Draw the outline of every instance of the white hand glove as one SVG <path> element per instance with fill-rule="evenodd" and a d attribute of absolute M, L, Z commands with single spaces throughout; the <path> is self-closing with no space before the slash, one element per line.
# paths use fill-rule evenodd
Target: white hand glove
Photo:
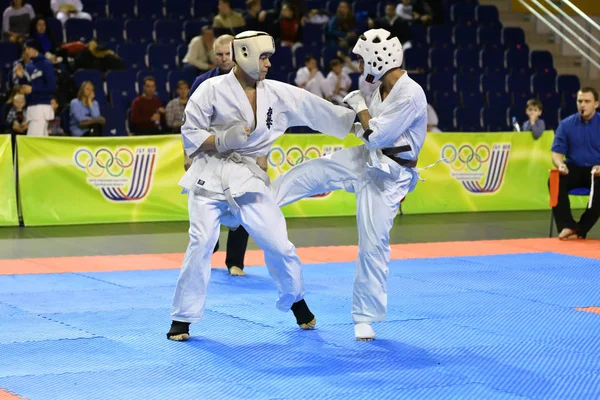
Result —
<path fill-rule="evenodd" d="M 361 123 L 359 122 L 355 122 L 353 125 L 353 132 L 356 138 L 362 138 L 364 133 L 364 130 Z"/>
<path fill-rule="evenodd" d="M 236 125 L 223 132 L 219 132 L 215 134 L 215 145 L 218 152 L 221 153 L 225 152 L 229 150 L 233 150 L 241 148 L 247 143 L 248 133 L 247 129 L 241 126 Z"/>
<path fill-rule="evenodd" d="M 360 90 L 354 90 L 344 97 L 343 102 L 351 107 L 357 114 L 362 111 L 368 109 L 366 102 L 364 98 L 360 92 Z"/>

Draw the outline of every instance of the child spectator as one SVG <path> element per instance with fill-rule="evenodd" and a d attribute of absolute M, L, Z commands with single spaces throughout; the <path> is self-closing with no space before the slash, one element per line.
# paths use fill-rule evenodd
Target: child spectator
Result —
<path fill-rule="evenodd" d="M 48 132 L 50 136 L 63 136 L 65 135 L 64 131 L 61 126 L 61 119 L 59 109 L 59 104 L 57 98 L 53 97 L 51 100 L 51 106 L 54 112 L 55 118 L 48 122 Z"/>
<path fill-rule="evenodd" d="M 522 127 L 522 131 L 531 131 L 535 140 L 539 139 L 542 135 L 545 129 L 545 122 L 539 117 L 542 115 L 542 111 L 543 107 L 540 101 L 536 99 L 531 99 L 527 101 L 526 113 L 529 119 L 525 121 Z"/>

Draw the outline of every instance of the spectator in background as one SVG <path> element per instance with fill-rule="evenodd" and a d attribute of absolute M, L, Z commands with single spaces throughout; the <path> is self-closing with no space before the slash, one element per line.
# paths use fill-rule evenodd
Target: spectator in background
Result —
<path fill-rule="evenodd" d="M 209 26 L 202 26 L 201 35 L 193 38 L 190 42 L 187 53 L 182 61 L 184 64 L 184 69 L 192 69 L 196 74 L 210 70 L 216 67 L 215 55 L 213 49 L 215 38 L 213 29 Z"/>
<path fill-rule="evenodd" d="M 349 48 L 353 46 L 357 39 L 357 22 L 355 17 L 351 10 L 349 3 L 346 0 L 339 3 L 336 14 L 329 22 L 327 26 L 327 35 L 329 42 L 332 47 L 336 47 Z"/>
<path fill-rule="evenodd" d="M 317 61 L 315 57 L 311 55 L 307 55 L 305 58 L 305 66 L 298 70 L 295 78 L 295 82 L 297 86 L 306 90 L 322 98 L 331 99 L 332 94 L 329 90 L 327 82 L 321 71 L 319 71 Z"/>
<path fill-rule="evenodd" d="M 232 30 L 236 28 L 244 27 L 245 21 L 242 15 L 232 10 L 231 4 L 231 0 L 218 0 L 218 9 L 219 13 L 214 17 L 213 22 L 213 28 L 223 28 Z"/>
<path fill-rule="evenodd" d="M 64 136 L 65 133 L 61 125 L 61 119 L 59 109 L 59 104 L 57 98 L 53 97 L 51 100 L 51 106 L 54 112 L 55 118 L 51 121 L 49 121 L 48 126 L 48 131 L 50 136 Z"/>
<path fill-rule="evenodd" d="M 396 9 L 396 13 L 398 17 L 405 21 L 410 22 L 412 22 L 413 18 L 413 7 L 412 0 L 403 0 L 397 5 Z"/>
<path fill-rule="evenodd" d="M 427 106 L 427 132 L 440 132 L 442 131 L 438 128 L 439 120 L 438 116 L 434 108 L 429 103 Z"/>
<path fill-rule="evenodd" d="M 57 19 L 61 21 L 64 24 L 68 19 L 73 18 L 80 19 L 93 20 L 90 14 L 83 11 L 83 5 L 81 0 L 51 0 L 51 8 L 55 15 Z"/>
<path fill-rule="evenodd" d="M 368 83 L 363 75 L 360 71 L 358 61 L 353 61 L 351 57 L 341 51 L 338 51 L 337 56 L 339 59 L 343 60 L 344 64 L 342 70 L 345 74 L 357 73 L 361 73 L 358 80 L 358 87 L 361 93 L 365 99 L 366 105 L 369 106 L 371 102 L 373 94 L 378 87 L 380 86 L 381 82 L 379 80 L 374 83 Z"/>
<path fill-rule="evenodd" d="M 170 132 L 177 133 L 181 133 L 182 118 L 188 99 L 190 91 L 190 86 L 184 79 L 177 82 L 177 92 L 178 96 L 169 102 L 166 107 L 166 124 Z"/>
<path fill-rule="evenodd" d="M 292 51 L 301 44 L 301 22 L 295 15 L 292 6 L 287 2 L 282 5 L 280 13 L 280 18 L 275 23 L 275 37 L 279 38 L 280 42 L 280 45 L 285 46 L 292 47 Z"/>
<path fill-rule="evenodd" d="M 90 81 L 84 81 L 81 86 L 78 93 L 77 98 L 73 99 L 70 104 L 70 129 L 72 136 L 84 137 L 97 136 L 102 136 L 103 130 L 106 123 L 105 119 L 101 116 L 99 104 L 95 99 L 95 92 L 93 83 Z"/>
<path fill-rule="evenodd" d="M 246 3 L 247 8 L 247 12 L 245 16 L 245 29 L 248 30 L 262 31 L 266 32 L 270 34 L 273 33 L 273 22 L 272 18 L 270 14 L 267 10 L 262 10 L 262 4 L 260 0 L 247 0 Z"/>
<path fill-rule="evenodd" d="M 210 78 L 216 76 L 228 73 L 233 68 L 234 64 L 231 59 L 230 48 L 230 44 L 234 37 L 230 35 L 222 35 L 215 40 L 213 46 L 213 50 L 215 58 L 216 67 L 211 70 L 204 73 L 197 77 L 193 83 L 190 91 L 192 94 L 201 83 Z"/>
<path fill-rule="evenodd" d="M 57 89 L 55 73 L 52 64 L 44 56 L 35 40 L 29 39 L 25 41 L 25 48 L 30 60 L 25 69 L 23 76 L 20 80 L 21 92 L 26 95 L 26 100 L 28 105 L 26 118 L 29 122 L 27 136 L 48 136 L 48 121 L 54 120 L 54 113 L 50 105 L 53 94 Z"/>
<path fill-rule="evenodd" d="M 24 94 L 16 94 L 13 98 L 12 103 L 12 107 L 9 112 L 6 118 L 7 126 L 9 126 L 12 135 L 26 135 L 28 128 L 28 122 L 26 116 L 26 100 Z"/>
<path fill-rule="evenodd" d="M 341 105 L 343 104 L 343 98 L 347 95 L 352 83 L 352 81 L 348 74 L 342 71 L 343 65 L 339 59 L 335 58 L 330 62 L 330 71 L 326 79 L 328 86 L 328 92 L 331 93 L 331 100 L 334 104 Z"/>
<path fill-rule="evenodd" d="M 134 133 L 137 135 L 146 135 L 161 134 L 163 130 L 162 127 L 162 118 L 166 111 L 162 105 L 162 101 L 156 95 L 156 79 L 148 75 L 144 80 L 143 94 L 134 99 L 131 106 L 131 121 L 134 126 Z"/>
<path fill-rule="evenodd" d="M 596 111 L 600 104 L 598 92 L 594 88 L 584 87 L 577 94 L 577 106 L 578 112 L 561 121 L 556 131 L 552 148 L 552 161 L 554 165 L 560 172 L 558 202 L 553 211 L 559 233 L 559 239 L 584 238 L 600 217 L 600 196 L 596 192 L 592 197 L 591 206 L 584 211 L 579 222 L 575 221 L 572 215 L 568 192 L 575 188 L 590 187 L 593 182 L 595 188 L 600 188 L 600 115 Z"/>
<path fill-rule="evenodd" d="M 23 50 L 21 58 L 13 62 L 11 74 L 10 82 L 8 82 L 8 87 L 11 88 L 19 85 L 20 80 L 23 76 L 26 65 L 29 63 L 30 59 L 27 52 Z"/>
<path fill-rule="evenodd" d="M 396 14 L 396 8 L 394 2 L 388 2 L 385 7 L 385 15 L 379 19 L 375 25 L 377 28 L 381 28 L 387 30 L 394 36 L 398 37 L 403 47 L 403 50 L 410 48 L 411 32 L 408 23 Z"/>
<path fill-rule="evenodd" d="M 10 6 L 4 10 L 2 22 L 3 32 L 3 39 L 12 42 L 24 43 L 23 42 L 29 31 L 29 27 L 31 20 L 36 16 L 33 7 L 28 4 L 24 4 L 24 0 L 12 0 Z"/>
<path fill-rule="evenodd" d="M 58 61 L 55 55 L 61 42 L 56 41 L 52 32 L 48 28 L 47 22 L 45 18 L 40 16 L 36 16 L 31 23 L 30 30 L 29 39 L 34 40 L 37 44 L 37 46 L 40 50 L 40 52 L 53 62 Z"/>
<path fill-rule="evenodd" d="M 523 123 L 522 127 L 522 131 L 531 131 L 535 140 L 539 139 L 542 135 L 545 129 L 545 122 L 541 119 L 542 111 L 543 107 L 540 101 L 536 99 L 531 99 L 527 101 L 526 112 L 528 120 Z"/>

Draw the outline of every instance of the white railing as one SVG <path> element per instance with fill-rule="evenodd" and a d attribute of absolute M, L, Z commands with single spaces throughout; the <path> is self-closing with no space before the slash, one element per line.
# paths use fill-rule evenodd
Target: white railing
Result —
<path fill-rule="evenodd" d="M 600 27 L 597 23 L 578 8 L 569 0 L 561 0 L 563 7 L 569 7 L 587 22 L 587 28 L 566 13 L 561 7 L 557 6 L 553 0 L 520 0 L 518 1 L 551 31 L 563 40 L 568 45 L 588 61 L 588 77 L 596 76 L 600 70 L 600 41 L 594 33 L 600 34 Z M 542 1 L 547 4 L 549 8 L 542 4 Z M 560 18 L 556 16 L 560 14 Z"/>

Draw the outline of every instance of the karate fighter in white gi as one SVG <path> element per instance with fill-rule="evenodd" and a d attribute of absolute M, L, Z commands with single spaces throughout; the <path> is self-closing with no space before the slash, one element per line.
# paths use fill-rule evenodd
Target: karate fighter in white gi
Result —
<path fill-rule="evenodd" d="M 355 134 L 364 140 L 364 145 L 345 149 L 324 157 L 307 161 L 296 166 L 272 182 L 271 188 L 278 204 L 282 206 L 312 195 L 340 189 L 355 193 L 357 200 L 357 220 L 359 240 L 359 251 L 354 283 L 352 315 L 355 325 L 356 340 L 371 340 L 376 337 L 370 323 L 385 320 L 387 304 L 387 279 L 390 256 L 389 234 L 401 200 L 416 186 L 418 175 L 414 168 L 425 139 L 427 124 L 427 101 L 422 88 L 401 69 L 403 54 L 401 43 L 387 31 L 382 29 L 373 29 L 363 33 L 352 51 L 359 56 L 360 69 L 367 81 L 373 83 L 380 80 L 381 86 L 374 92 L 369 108 L 359 90 L 349 93 L 343 100 L 357 112 L 360 122 L 355 124 Z"/>
<path fill-rule="evenodd" d="M 171 340 L 183 341 L 189 339 L 189 325 L 200 321 L 203 315 L 208 284 L 211 272 L 211 256 L 218 237 L 220 223 L 233 227 L 242 225 L 264 252 L 267 269 L 277 285 L 278 294 L 277 308 L 282 311 L 292 310 L 300 327 L 304 329 L 314 329 L 316 320 L 303 299 L 305 294 L 300 260 L 293 245 L 288 239 L 285 219 L 269 188 L 269 177 L 256 163 L 256 157 L 267 155 L 273 142 L 290 126 L 305 126 L 342 139 L 352 130 L 355 112 L 347 108 L 336 106 L 304 90 L 277 81 L 265 80 L 270 64 L 269 58 L 275 51 L 274 39 L 265 32 L 247 31 L 237 35 L 231 43 L 231 54 L 236 65 L 230 73 L 207 80 L 201 84 L 188 101 L 183 118 L 182 135 L 185 151 L 194 162 L 179 183 L 189 192 L 190 241 L 185 256 L 173 299 L 172 324 L 167 336 Z"/>

